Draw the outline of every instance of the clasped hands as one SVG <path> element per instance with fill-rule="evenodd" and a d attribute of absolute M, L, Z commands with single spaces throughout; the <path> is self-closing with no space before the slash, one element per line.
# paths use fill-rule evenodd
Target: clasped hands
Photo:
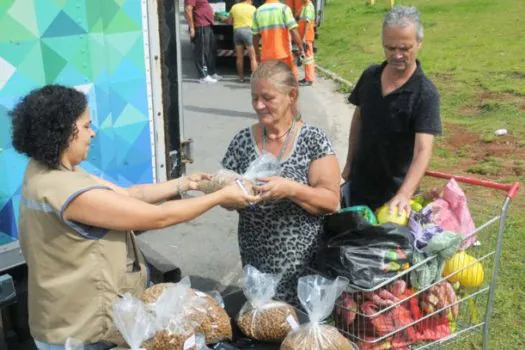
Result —
<path fill-rule="evenodd" d="M 247 189 L 242 187 L 238 183 L 234 183 L 226 187 L 221 190 L 225 198 L 225 202 L 221 206 L 231 209 L 238 209 L 253 205 L 263 201 L 272 201 L 287 198 L 293 195 L 295 181 L 278 176 L 266 177 L 257 178 L 258 185 L 253 188 L 255 195 L 244 191 Z M 213 175 L 205 173 L 199 172 L 181 178 L 183 191 L 198 190 L 200 180 L 213 180 Z"/>

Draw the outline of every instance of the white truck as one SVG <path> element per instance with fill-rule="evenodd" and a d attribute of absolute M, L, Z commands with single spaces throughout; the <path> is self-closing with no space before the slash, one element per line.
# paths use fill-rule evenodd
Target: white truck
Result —
<path fill-rule="evenodd" d="M 124 186 L 161 181 L 178 176 L 184 172 L 184 165 L 191 161 L 191 140 L 184 140 L 181 95 L 181 59 L 179 33 L 179 1 L 129 0 L 61 0 L 2 0 L 0 7 L 0 258 L 0 349 L 23 349 L 22 342 L 31 344 L 27 321 L 27 270 L 18 243 L 17 223 L 21 181 L 28 160 L 12 148 L 9 111 L 23 95 L 35 88 L 48 84 L 58 83 L 75 87 L 87 94 L 94 128 L 97 133 L 87 161 L 82 166 L 89 171 Z M 180 273 L 176 267 L 157 257 L 147 246 L 142 249 L 157 274 L 157 282 L 165 279 L 176 280 Z"/>

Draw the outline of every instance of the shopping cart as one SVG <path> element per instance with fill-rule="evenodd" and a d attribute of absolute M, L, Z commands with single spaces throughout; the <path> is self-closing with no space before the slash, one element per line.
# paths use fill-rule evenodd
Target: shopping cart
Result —
<path fill-rule="evenodd" d="M 464 239 L 477 242 L 466 249 L 469 259 L 464 259 L 451 271 L 436 282 L 418 290 L 410 288 L 411 274 L 425 264 L 431 263 L 437 256 L 428 257 L 392 278 L 368 290 L 352 285 L 343 295 L 334 308 L 334 319 L 336 327 L 351 340 L 359 345 L 360 349 L 423 349 L 444 347 L 453 343 L 457 345 L 471 336 L 479 338 L 472 341 L 483 344 L 483 349 L 488 349 L 490 319 L 493 308 L 497 276 L 502 248 L 504 226 L 510 202 L 520 189 L 520 183 L 502 184 L 466 177 L 428 171 L 422 183 L 423 188 L 430 188 L 446 180 L 453 178 L 460 184 L 468 199 L 468 205 L 477 230 Z M 471 288 L 459 287 L 458 279 L 466 279 Z M 495 194 L 500 193 L 499 199 Z"/>

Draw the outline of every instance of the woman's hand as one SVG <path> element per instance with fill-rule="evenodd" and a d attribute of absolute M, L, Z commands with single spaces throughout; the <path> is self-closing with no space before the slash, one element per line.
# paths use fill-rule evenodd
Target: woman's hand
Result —
<path fill-rule="evenodd" d="M 260 196 L 247 195 L 241 188 L 237 183 L 232 183 L 234 184 L 225 187 L 217 192 L 221 195 L 221 200 L 220 205 L 225 208 L 229 210 L 238 209 L 246 207 L 250 205 L 258 203 L 260 200 Z"/>
<path fill-rule="evenodd" d="M 260 186 L 256 186 L 255 189 L 256 193 L 259 193 L 261 200 L 278 200 L 286 198 L 293 196 L 295 182 L 291 180 L 282 177 L 276 176 L 271 177 L 267 177 L 257 178 L 258 181 L 265 182 L 265 184 Z"/>
<path fill-rule="evenodd" d="M 194 190 L 198 190 L 198 183 L 203 180 L 211 180 L 212 176 L 209 174 L 201 172 L 197 172 L 187 176 L 182 177 L 182 186 L 184 190 L 185 191 Z"/>

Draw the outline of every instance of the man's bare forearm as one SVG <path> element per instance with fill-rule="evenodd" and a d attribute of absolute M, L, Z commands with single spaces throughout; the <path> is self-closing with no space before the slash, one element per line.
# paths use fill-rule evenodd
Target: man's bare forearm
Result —
<path fill-rule="evenodd" d="M 257 58 L 260 54 L 260 48 L 259 46 L 260 38 L 259 34 L 256 34 L 252 36 L 252 41 Z"/>
<path fill-rule="evenodd" d="M 298 47 L 300 53 L 304 54 L 304 50 L 302 44 L 302 40 L 297 30 L 298 29 L 295 29 L 291 30 L 291 35 L 294 42 Z"/>
<path fill-rule="evenodd" d="M 185 17 L 188 23 L 188 27 L 190 28 L 194 28 L 193 13 L 193 7 L 191 6 L 186 6 L 185 9 Z"/>
<path fill-rule="evenodd" d="M 415 192 L 429 165 L 432 153 L 433 143 L 433 135 L 425 135 L 426 140 L 419 145 L 416 144 L 413 159 L 403 183 L 398 191 L 399 194 L 403 194 L 407 198 L 411 198 Z"/>
<path fill-rule="evenodd" d="M 359 142 L 361 125 L 361 118 L 360 111 L 357 106 L 353 115 L 349 132 L 349 143 L 348 141 L 349 146 L 347 156 L 347 164 L 350 165 L 354 157 Z"/>

